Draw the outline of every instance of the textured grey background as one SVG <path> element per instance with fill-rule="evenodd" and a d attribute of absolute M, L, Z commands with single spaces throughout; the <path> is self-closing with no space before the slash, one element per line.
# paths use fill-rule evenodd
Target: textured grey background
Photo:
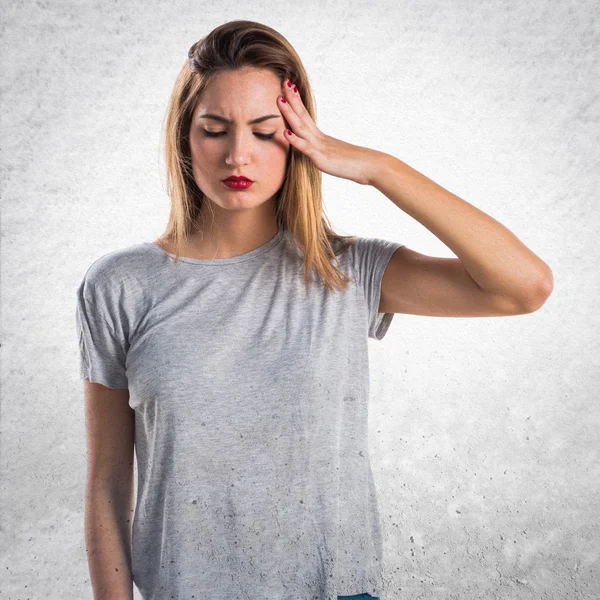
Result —
<path fill-rule="evenodd" d="M 560 2 L 334 2 L 159 2 L 12 2 L 2 2 L 2 295 L 1 518 L 0 597 L 9 599 L 92 598 L 83 529 L 86 464 L 83 387 L 78 377 L 74 316 L 75 290 L 89 264 L 102 254 L 159 236 L 169 215 L 162 159 L 161 127 L 171 87 L 192 43 L 219 24 L 239 17 L 262 21 L 283 33 L 301 54 L 314 86 L 320 129 L 333 136 L 391 153 L 502 222 L 553 268 L 555 291 L 540 312 L 511 318 L 451 319 L 397 315 L 384 342 L 372 342 L 371 454 L 380 496 L 385 539 L 387 599 L 590 599 L 599 597 L 599 325 L 598 320 L 599 142 L 599 4 L 593 0 Z M 427 255 L 454 256 L 445 245 L 376 190 L 324 174 L 326 209 L 339 232 L 395 239 Z"/>

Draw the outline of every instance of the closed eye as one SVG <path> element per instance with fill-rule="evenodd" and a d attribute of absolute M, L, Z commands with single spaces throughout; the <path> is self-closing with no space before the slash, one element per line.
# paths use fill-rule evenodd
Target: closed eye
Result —
<path fill-rule="evenodd" d="M 206 137 L 219 137 L 225 134 L 227 132 L 212 132 L 203 129 L 202 131 Z M 256 133 L 254 134 L 261 139 L 271 139 L 274 137 L 275 133 L 270 134 L 266 134 Z"/>

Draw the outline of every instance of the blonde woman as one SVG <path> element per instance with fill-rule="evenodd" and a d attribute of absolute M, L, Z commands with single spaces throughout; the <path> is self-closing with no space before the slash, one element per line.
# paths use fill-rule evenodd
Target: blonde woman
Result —
<path fill-rule="evenodd" d="M 382 536 L 368 449 L 367 428 L 369 385 L 367 338 L 382 340 L 396 313 L 438 316 L 507 316 L 531 312 L 541 307 L 553 288 L 551 269 L 501 224 L 390 155 L 333 138 L 318 130 L 308 77 L 295 50 L 281 34 L 259 22 L 233 21 L 220 26 L 193 45 L 175 83 L 166 120 L 166 161 L 171 210 L 164 236 L 101 256 L 88 268 L 77 294 L 77 319 L 86 402 L 89 461 L 86 510 L 86 542 L 95 598 L 131 598 L 134 582 L 145 600 L 180 599 L 217 600 L 381 598 Z M 426 257 L 396 241 L 335 234 L 323 213 L 321 172 L 374 187 L 440 238 L 459 258 Z M 133 505 L 134 446 L 138 467 L 137 496 Z"/>

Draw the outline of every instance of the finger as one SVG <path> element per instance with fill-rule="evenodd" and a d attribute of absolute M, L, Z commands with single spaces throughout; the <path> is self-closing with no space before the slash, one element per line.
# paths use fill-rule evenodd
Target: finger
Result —
<path fill-rule="evenodd" d="M 284 135 L 285 137 L 291 145 L 298 148 L 302 152 L 307 155 L 310 155 L 310 143 L 306 140 L 298 136 L 294 133 L 288 129 L 284 129 Z"/>
<path fill-rule="evenodd" d="M 308 115 L 308 112 L 304 106 L 299 92 L 296 85 L 288 79 L 284 81 L 282 86 L 284 91 L 284 95 L 286 99 L 290 105 L 294 110 L 298 116 L 304 117 Z"/>
<path fill-rule="evenodd" d="M 312 118 L 303 103 L 297 87 L 293 82 L 286 78 L 282 85 L 286 102 L 280 101 L 280 105 L 284 106 L 288 103 L 288 106 L 298 118 L 300 126 L 304 128 L 299 130 L 296 124 L 294 131 L 306 137 L 310 132 L 315 133 L 316 127 Z"/>
<path fill-rule="evenodd" d="M 285 121 L 289 124 L 290 128 L 297 133 L 302 134 L 302 122 L 300 118 L 293 108 L 284 96 L 278 96 L 278 106 L 283 116 Z"/>

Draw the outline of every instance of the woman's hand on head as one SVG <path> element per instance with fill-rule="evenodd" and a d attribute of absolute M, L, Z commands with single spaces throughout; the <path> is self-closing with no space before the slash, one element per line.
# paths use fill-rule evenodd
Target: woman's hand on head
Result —
<path fill-rule="evenodd" d="M 285 138 L 291 145 L 310 158 L 314 165 L 321 171 L 330 175 L 350 180 L 363 185 L 369 185 L 371 178 L 371 174 L 382 154 L 374 150 L 351 144 L 327 135 L 321 132 L 303 104 L 300 94 L 293 82 L 286 80 L 282 85 L 283 95 L 279 97 L 277 104 L 284 119 L 291 129 L 291 135 L 285 130 L 283 134 Z"/>

